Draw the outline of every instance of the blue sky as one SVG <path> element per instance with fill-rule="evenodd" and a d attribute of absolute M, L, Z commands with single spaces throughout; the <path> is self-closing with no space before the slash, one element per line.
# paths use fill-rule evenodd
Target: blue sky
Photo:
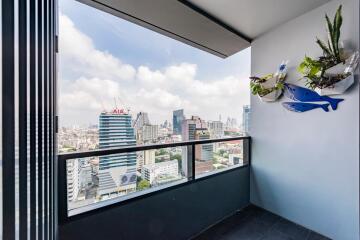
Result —
<path fill-rule="evenodd" d="M 220 58 L 167 37 L 72 0 L 60 0 L 60 104 L 60 111 L 64 125 L 96 123 L 99 108 L 111 108 L 110 98 L 116 96 L 120 102 L 135 111 L 147 111 L 154 122 L 158 123 L 166 119 L 170 120 L 172 108 L 184 108 L 188 115 L 197 114 L 206 119 L 211 120 L 220 114 L 225 118 L 229 116 L 241 120 L 241 105 L 249 103 L 248 77 L 250 73 L 250 48 L 225 59 Z M 94 94 L 91 89 L 87 92 L 80 85 L 92 86 L 98 84 L 102 81 L 108 81 L 108 87 L 119 88 L 123 93 L 112 92 L 106 96 L 89 96 Z M 191 94 L 198 94 L 190 89 L 182 91 L 182 87 L 202 88 L 205 100 Z M 164 95 L 164 99 L 172 105 L 163 102 L 152 104 L 148 108 L 145 102 L 156 101 L 155 94 Z M 122 73 L 111 75 L 112 72 L 126 67 L 126 79 L 121 79 Z M 233 100 L 239 103 L 239 111 L 232 110 L 231 106 L 227 107 Z M 236 84 L 232 87 L 241 87 L 238 94 L 230 89 L 231 93 L 227 94 L 230 84 Z M 154 81 L 155 87 L 146 86 L 147 81 L 155 78 L 159 81 Z M 216 108 L 212 108 L 215 102 L 223 102 Z M 85 98 L 91 106 L 87 110 Z M 100 64 L 115 67 L 108 69 Z M 135 96 L 140 101 L 132 101 Z M 217 94 L 217 87 L 222 94 Z M 92 58 L 93 54 L 100 58 Z M 80 50 L 85 45 L 87 49 Z M 84 103 L 78 105 L 76 101 Z M 95 70 L 90 72 L 89 67 Z"/>

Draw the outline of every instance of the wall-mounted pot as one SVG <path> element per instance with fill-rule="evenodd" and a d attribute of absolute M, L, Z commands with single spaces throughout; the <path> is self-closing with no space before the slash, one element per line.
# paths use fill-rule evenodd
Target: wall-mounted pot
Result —
<path fill-rule="evenodd" d="M 316 88 L 315 90 L 318 94 L 322 96 L 327 95 L 332 95 L 343 94 L 354 82 L 354 75 L 352 74 L 340 81 L 331 86 L 325 88 L 319 89 L 321 88 Z"/>
<path fill-rule="evenodd" d="M 258 95 L 261 100 L 261 101 L 266 102 L 273 102 L 277 100 L 280 96 L 282 94 L 282 90 L 275 90 L 263 96 Z"/>

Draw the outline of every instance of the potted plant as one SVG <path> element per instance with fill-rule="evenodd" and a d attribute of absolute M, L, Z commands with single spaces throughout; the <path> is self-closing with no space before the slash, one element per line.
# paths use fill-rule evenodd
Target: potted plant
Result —
<path fill-rule="evenodd" d="M 316 42 L 323 51 L 323 55 L 317 59 L 313 59 L 307 56 L 304 59 L 297 69 L 303 76 L 306 80 L 306 84 L 309 88 L 313 89 L 321 95 L 343 94 L 354 82 L 354 78 L 353 73 L 357 66 L 359 58 L 358 52 L 352 53 L 346 52 L 343 47 L 341 47 L 339 42 L 341 33 L 342 19 L 341 11 L 343 7 L 340 5 L 336 12 L 333 22 L 330 21 L 329 17 L 325 14 L 328 36 L 326 43 L 318 38 Z"/>
<path fill-rule="evenodd" d="M 287 66 L 287 62 L 283 62 L 280 66 L 278 71 L 274 74 L 269 74 L 265 76 L 261 77 L 255 77 L 257 76 L 250 77 L 250 85 L 251 91 L 253 95 L 258 95 L 261 100 L 265 102 L 272 102 L 277 100 L 281 95 L 283 91 L 284 87 L 284 83 L 286 75 Z"/>

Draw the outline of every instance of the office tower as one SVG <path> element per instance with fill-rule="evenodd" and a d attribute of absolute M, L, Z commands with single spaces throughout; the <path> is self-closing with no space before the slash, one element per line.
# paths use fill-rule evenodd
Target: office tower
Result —
<path fill-rule="evenodd" d="M 102 195 L 115 193 L 124 194 L 136 190 L 136 165 L 137 157 L 135 152 L 120 154 L 99 157 L 99 187 L 98 191 L 100 196 Z M 136 145 L 134 129 L 132 126 L 132 118 L 129 113 L 122 109 L 115 109 L 111 112 L 104 112 L 99 115 L 99 148 L 112 148 L 117 147 L 132 146 Z"/>
<path fill-rule="evenodd" d="M 182 122 L 185 120 L 184 111 L 183 109 L 179 109 L 181 110 L 177 110 L 173 111 L 173 134 L 178 135 L 182 134 Z"/>
<path fill-rule="evenodd" d="M 222 138 L 224 135 L 224 124 L 220 121 L 209 121 L 208 124 L 208 129 L 210 133 L 211 138 Z"/>
<path fill-rule="evenodd" d="M 148 115 L 148 113 L 144 112 L 139 112 L 137 115 L 137 116 L 134 122 L 134 128 L 137 130 L 141 128 L 145 125 L 149 125 L 150 123 Z"/>
<path fill-rule="evenodd" d="M 243 131 L 246 133 L 250 132 L 249 131 L 250 118 L 250 114 L 251 110 L 249 105 L 244 105 L 243 108 L 242 123 L 243 127 Z"/>

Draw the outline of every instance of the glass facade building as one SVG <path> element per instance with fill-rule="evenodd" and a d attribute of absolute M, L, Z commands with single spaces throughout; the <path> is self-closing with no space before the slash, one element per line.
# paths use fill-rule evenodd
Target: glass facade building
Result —
<path fill-rule="evenodd" d="M 136 141 L 134 129 L 132 126 L 132 119 L 131 115 L 121 111 L 114 111 L 110 113 L 102 113 L 99 117 L 99 148 L 107 148 L 127 146 L 136 146 Z M 132 167 L 135 172 L 136 160 L 136 153 L 130 153 L 126 154 L 120 154 L 100 157 L 99 169 L 102 170 L 111 168 L 116 167 L 122 167 L 126 166 L 131 171 Z"/>
<path fill-rule="evenodd" d="M 181 110 L 177 110 L 173 111 L 173 134 L 177 135 L 181 135 L 182 133 L 182 122 L 185 120 L 184 111 L 183 109 L 179 109 Z"/>
<path fill-rule="evenodd" d="M 136 190 L 136 172 L 137 156 L 135 152 L 128 153 L 124 153 L 99 157 L 99 186 L 98 193 L 100 196 L 110 194 L 126 194 Z M 99 115 L 99 149 L 129 146 L 136 146 L 136 141 L 135 132 L 132 126 L 132 118 L 130 114 L 124 110 L 116 109 L 111 112 L 104 112 Z"/>

